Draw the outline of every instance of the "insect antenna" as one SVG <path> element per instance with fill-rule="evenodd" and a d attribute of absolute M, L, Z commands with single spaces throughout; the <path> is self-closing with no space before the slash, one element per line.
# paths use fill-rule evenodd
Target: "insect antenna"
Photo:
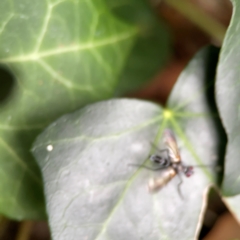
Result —
<path fill-rule="evenodd" d="M 222 170 L 222 167 L 218 165 L 216 166 L 215 164 L 211 164 L 203 165 L 205 164 L 202 164 L 198 165 L 191 165 L 191 167 L 202 168 L 206 167 L 207 169 L 207 167 L 210 168 L 215 168 L 215 170 L 219 172 L 220 171 Z"/>

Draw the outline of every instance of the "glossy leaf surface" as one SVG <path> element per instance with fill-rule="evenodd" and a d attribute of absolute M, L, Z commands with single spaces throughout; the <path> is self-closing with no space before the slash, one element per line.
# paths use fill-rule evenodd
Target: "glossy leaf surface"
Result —
<path fill-rule="evenodd" d="M 218 53 L 217 49 L 207 48 L 196 56 L 183 72 L 172 92 L 166 109 L 152 103 L 138 100 L 120 99 L 105 101 L 90 105 L 80 110 L 62 117 L 50 126 L 39 136 L 34 145 L 33 152 L 42 171 L 53 239 L 57 240 L 70 239 L 82 239 L 87 238 L 97 240 L 110 239 L 114 240 L 127 239 L 148 239 L 152 240 L 163 239 L 195 239 L 200 229 L 209 186 L 215 183 L 217 175 L 214 166 L 217 162 L 221 147 L 216 113 L 212 105 L 213 83 Z M 141 167 L 132 166 L 129 164 L 139 164 L 152 165 L 149 161 L 149 155 L 157 151 L 153 145 L 163 148 L 162 138 L 163 130 L 169 127 L 175 132 L 183 161 L 186 165 L 209 164 L 213 167 L 195 168 L 195 174 L 188 180 L 182 174 L 183 182 L 181 189 L 184 199 L 181 198 L 177 190 L 179 178 L 175 178 L 156 194 L 150 194 L 147 190 L 147 185 L 150 178 L 161 176 L 165 170 L 153 172 Z"/>

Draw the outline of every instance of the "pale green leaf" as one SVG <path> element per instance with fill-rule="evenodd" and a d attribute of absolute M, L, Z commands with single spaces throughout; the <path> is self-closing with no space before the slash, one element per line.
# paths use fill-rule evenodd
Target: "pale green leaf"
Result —
<path fill-rule="evenodd" d="M 113 240 L 128 239 L 136 240 L 143 239 L 155 240 L 164 239 L 195 239 L 198 235 L 207 201 L 207 194 L 209 186 L 217 182 L 217 175 L 214 167 L 219 159 L 219 153 L 222 148 L 218 121 L 215 108 L 212 103 L 214 75 L 218 54 L 216 49 L 207 48 L 196 56 L 183 72 L 175 86 L 165 109 L 153 103 L 138 100 L 120 99 L 105 101 L 89 105 L 71 114 L 65 115 L 49 126 L 37 139 L 33 148 L 33 152 L 42 171 L 45 187 L 47 206 L 52 234 L 54 240 L 77 239 L 102 240 L 109 239 Z M 162 149 L 163 132 L 165 128 L 170 128 L 175 132 L 183 161 L 188 165 L 208 165 L 212 167 L 195 168 L 195 174 L 188 180 L 182 173 L 183 182 L 181 189 L 184 199 L 181 198 L 177 190 L 179 178 L 175 178 L 156 194 L 150 194 L 147 189 L 147 185 L 150 178 L 163 175 L 165 170 L 153 172 L 141 167 L 130 166 L 130 164 L 141 164 L 150 165 L 149 154 L 156 152 L 153 143 Z"/>

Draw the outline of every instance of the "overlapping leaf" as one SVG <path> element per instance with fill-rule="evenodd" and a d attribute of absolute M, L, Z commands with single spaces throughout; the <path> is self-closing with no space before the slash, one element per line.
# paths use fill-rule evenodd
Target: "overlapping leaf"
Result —
<path fill-rule="evenodd" d="M 224 179 L 222 189 L 223 194 L 226 196 L 225 200 L 231 209 L 238 217 L 240 220 L 240 200 L 239 202 L 240 194 L 240 147 L 240 121 L 239 117 L 240 109 L 240 57 L 238 53 L 240 48 L 239 38 L 240 34 L 240 4 L 238 0 L 233 0 L 234 10 L 230 26 L 229 26 L 221 52 L 217 75 L 216 90 L 217 102 L 220 114 L 228 137 L 228 143 L 225 161 L 225 168 Z"/>
<path fill-rule="evenodd" d="M 33 147 L 33 152 L 42 171 L 53 239 L 59 240 L 68 239 L 92 239 L 97 240 L 110 239 L 114 240 L 123 239 L 185 239 L 195 239 L 198 233 L 206 204 L 206 197 L 209 186 L 216 181 L 216 173 L 213 168 L 196 168 L 192 179 L 184 179 L 182 186 L 183 200 L 177 192 L 178 177 L 174 178 L 168 185 L 156 194 L 150 195 L 146 188 L 148 180 L 155 175 L 160 176 L 162 172 L 152 172 L 140 167 L 131 166 L 128 164 L 149 164 L 148 157 L 153 152 L 152 141 L 157 145 L 161 142 L 163 130 L 170 127 L 176 134 L 183 160 L 187 164 L 207 164 L 213 166 L 217 163 L 221 147 L 216 113 L 211 100 L 217 55 L 216 49 L 207 48 L 195 57 L 180 77 L 171 95 L 166 109 L 152 103 L 138 100 L 118 99 L 93 104 L 71 114 L 65 115 L 47 128 L 38 138 Z"/>

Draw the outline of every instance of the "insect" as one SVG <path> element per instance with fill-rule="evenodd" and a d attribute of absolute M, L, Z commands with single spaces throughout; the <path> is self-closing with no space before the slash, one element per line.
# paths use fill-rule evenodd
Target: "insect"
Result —
<path fill-rule="evenodd" d="M 165 169 L 165 170 L 161 176 L 157 178 L 152 178 L 150 179 L 148 184 L 148 188 L 150 192 L 154 192 L 158 190 L 168 183 L 172 179 L 177 175 L 179 176 L 180 181 L 178 184 L 178 191 L 181 197 L 182 197 L 180 186 L 182 183 L 182 179 L 180 173 L 184 173 L 185 177 L 190 177 L 193 173 L 193 166 L 189 166 L 184 164 L 181 160 L 181 158 L 174 133 L 169 129 L 164 130 L 164 143 L 166 147 L 167 148 L 159 151 L 162 152 L 166 151 L 167 153 L 165 157 L 162 155 L 152 155 L 150 156 L 150 160 L 159 165 L 158 166 L 157 168 L 148 168 L 147 166 L 148 169 L 156 171 L 161 169 Z"/>
<path fill-rule="evenodd" d="M 159 166 L 155 167 L 157 168 L 153 168 L 143 165 L 134 165 L 137 166 L 141 166 L 147 169 L 154 171 L 162 170 L 165 169 L 165 170 L 162 175 L 156 178 L 152 178 L 149 180 L 148 187 L 149 192 L 155 192 L 160 189 L 170 181 L 177 175 L 179 176 L 180 181 L 178 184 L 178 190 L 179 194 L 183 199 L 181 192 L 180 186 L 182 183 L 182 179 L 180 173 L 184 173 L 185 177 L 190 177 L 193 173 L 193 166 L 189 166 L 184 164 L 181 160 L 181 158 L 174 133 L 169 129 L 166 129 L 163 134 L 164 138 L 164 143 L 166 147 L 166 149 L 160 150 L 157 151 L 162 152 L 166 152 L 166 154 L 165 155 L 161 154 L 160 155 L 156 154 L 150 156 L 150 160 Z"/>

